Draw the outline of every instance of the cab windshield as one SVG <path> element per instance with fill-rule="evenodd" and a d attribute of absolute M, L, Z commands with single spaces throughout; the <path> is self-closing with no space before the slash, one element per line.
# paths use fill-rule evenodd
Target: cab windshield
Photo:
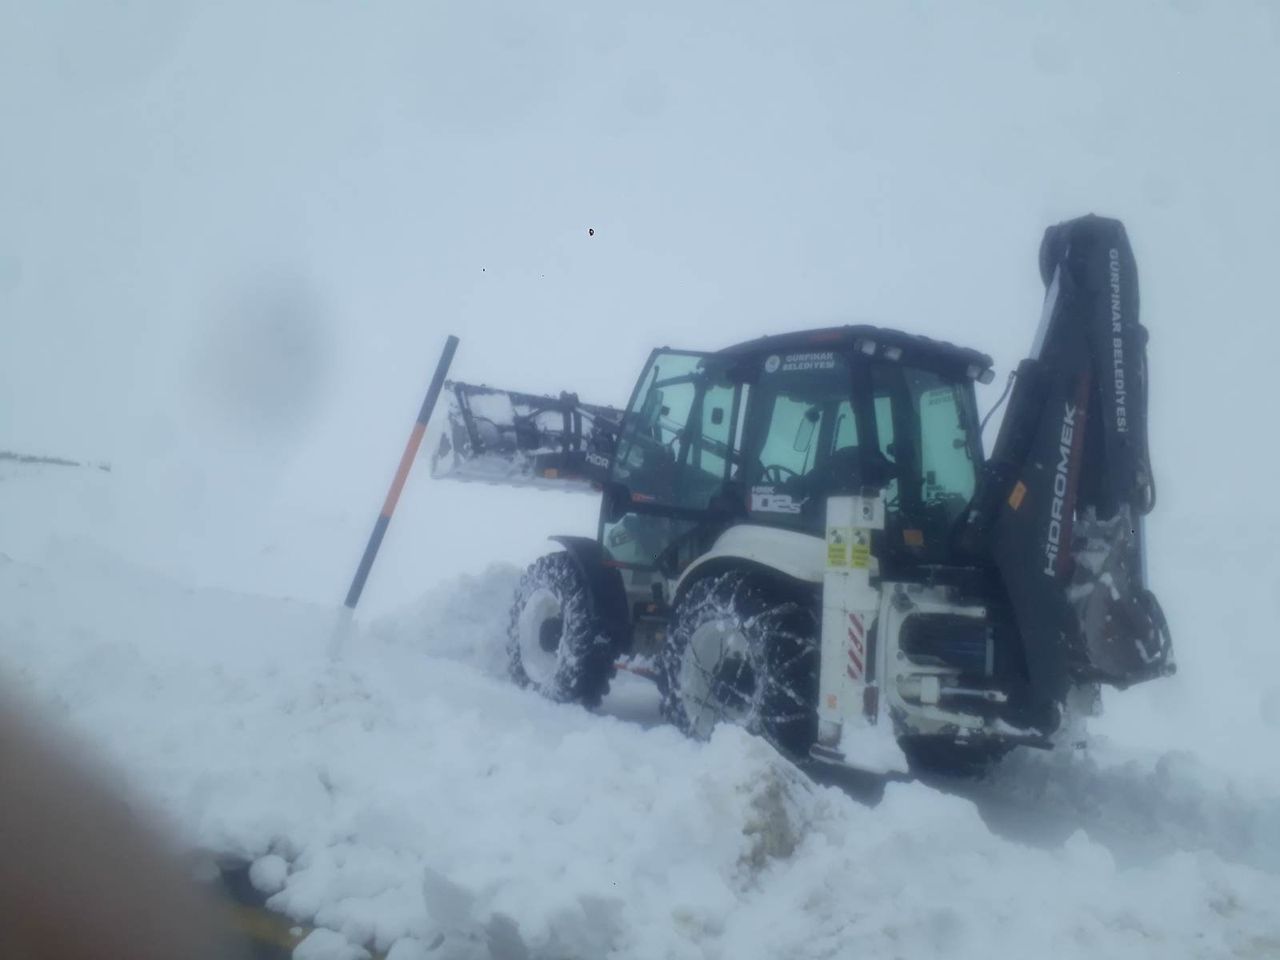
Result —
<path fill-rule="evenodd" d="M 610 478 L 624 499 L 619 512 L 601 518 L 601 540 L 611 561 L 625 566 L 652 567 L 659 556 L 697 529 L 699 513 L 732 509 L 732 499 L 726 495 L 726 484 L 736 477 L 739 458 L 735 456 L 735 433 L 744 386 L 730 382 L 726 375 L 727 360 L 715 356 L 660 350 L 652 355 L 625 415 Z"/>
<path fill-rule="evenodd" d="M 634 502 L 656 503 L 692 510 L 706 509 L 728 479 L 732 460 L 732 433 L 738 387 L 727 380 L 724 361 L 713 356 L 663 351 L 652 357 L 625 418 L 611 478 L 627 488 Z"/>

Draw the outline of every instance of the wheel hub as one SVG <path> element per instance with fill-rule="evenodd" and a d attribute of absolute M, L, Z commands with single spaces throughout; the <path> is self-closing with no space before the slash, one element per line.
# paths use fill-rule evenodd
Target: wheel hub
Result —
<path fill-rule="evenodd" d="M 692 730 L 699 737 L 708 737 L 716 724 L 723 721 L 745 726 L 754 708 L 757 682 L 745 638 L 735 623 L 717 619 L 701 624 L 692 634 L 681 665 L 680 696 Z"/>
<path fill-rule="evenodd" d="M 723 658 L 710 677 L 710 689 L 714 699 L 731 710 L 744 711 L 749 709 L 755 686 L 755 676 L 749 661 L 741 655 L 730 653 Z"/>
<path fill-rule="evenodd" d="M 517 626 L 517 637 L 521 664 L 530 681 L 538 685 L 546 684 L 554 677 L 559 665 L 559 652 L 564 630 L 563 610 L 558 596 L 549 589 L 539 588 L 531 593 L 519 615 Z"/>
<path fill-rule="evenodd" d="M 543 621 L 539 629 L 539 646 L 544 652 L 553 653 L 557 650 L 563 635 L 563 618 L 559 616 L 554 616 Z"/>

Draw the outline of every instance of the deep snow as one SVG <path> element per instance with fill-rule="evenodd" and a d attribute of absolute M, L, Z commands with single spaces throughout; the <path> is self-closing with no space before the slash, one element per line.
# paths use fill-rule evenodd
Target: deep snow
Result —
<path fill-rule="evenodd" d="M 337 612 L 327 607 L 184 586 L 82 540 L 60 539 L 31 556 L 0 558 L 0 671 L 116 768 L 190 848 L 253 862 L 252 878 L 277 910 L 320 926 L 298 957 L 359 956 L 359 947 L 393 950 L 392 957 L 958 957 L 1045 953 L 1065 957 L 1268 956 L 1280 949 L 1280 791 L 1263 779 L 1231 778 L 1188 752 L 1138 750 L 1107 740 L 1080 754 L 1014 756 L 989 784 L 890 784 L 876 806 L 810 781 L 758 741 L 730 728 L 700 745 L 655 722 L 652 694 L 636 679 L 622 677 L 600 713 L 546 703 L 500 676 L 505 605 L 519 571 L 505 565 L 443 585 L 410 608 L 351 630 L 335 663 L 327 645 Z M 41 492 L 110 497 L 111 475 L 40 467 Z M 21 526 L 20 505 L 6 494 L 32 479 L 0 480 L 3 522 Z"/>

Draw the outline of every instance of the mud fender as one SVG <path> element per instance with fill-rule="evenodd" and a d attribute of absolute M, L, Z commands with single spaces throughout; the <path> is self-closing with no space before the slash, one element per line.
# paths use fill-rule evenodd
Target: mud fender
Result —
<path fill-rule="evenodd" d="M 711 548 L 683 571 L 677 582 L 674 594 L 678 598 L 683 589 L 699 575 L 721 568 L 743 563 L 765 569 L 805 583 L 822 584 L 825 567 L 825 541 L 822 537 L 774 527 L 752 524 L 737 524 L 723 532 Z"/>
<path fill-rule="evenodd" d="M 602 545 L 594 539 L 568 535 L 548 538 L 563 546 L 583 574 L 595 615 L 605 623 L 620 653 L 629 650 L 632 642 L 632 622 L 627 597 L 619 569 L 606 565 Z"/>

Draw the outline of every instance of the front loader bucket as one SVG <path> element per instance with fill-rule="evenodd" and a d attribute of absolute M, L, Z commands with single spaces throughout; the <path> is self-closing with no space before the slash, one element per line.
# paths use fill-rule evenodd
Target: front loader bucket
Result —
<path fill-rule="evenodd" d="M 432 475 L 436 478 L 516 486 L 592 492 L 605 480 L 623 412 L 612 408 L 581 403 L 575 394 L 563 393 L 558 397 L 540 396 L 456 382 L 446 382 L 447 426 L 432 457 Z"/>

